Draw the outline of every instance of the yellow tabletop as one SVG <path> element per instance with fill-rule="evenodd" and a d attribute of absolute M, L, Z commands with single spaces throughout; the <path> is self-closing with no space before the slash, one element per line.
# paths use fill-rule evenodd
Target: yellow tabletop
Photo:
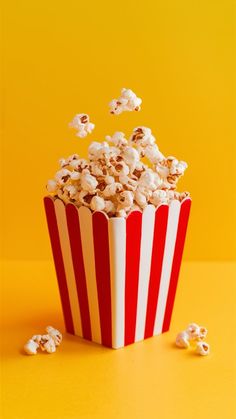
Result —
<path fill-rule="evenodd" d="M 67 334 L 63 338 L 63 342 L 55 354 L 50 355 L 43 353 L 33 356 L 24 355 L 22 349 L 25 342 L 34 334 L 43 333 L 46 326 L 50 324 L 63 331 L 63 322 L 55 274 L 52 262 L 25 262 L 4 262 L 3 301 L 3 326 L 4 332 L 2 378 L 2 419 L 36 419 L 41 418 L 71 419 L 90 418 L 113 419 L 150 419 L 154 418 L 209 419 L 213 418 L 232 419 L 236 417 L 235 400 L 235 355 L 235 339 L 236 321 L 234 308 L 235 302 L 235 291 L 236 263 L 205 263 L 189 262 L 183 263 L 170 332 L 118 350 L 108 349 Z M 208 327 L 209 333 L 207 340 L 211 346 L 211 354 L 207 357 L 197 356 L 193 350 L 183 350 L 176 348 L 174 342 L 176 333 L 193 321 Z"/>

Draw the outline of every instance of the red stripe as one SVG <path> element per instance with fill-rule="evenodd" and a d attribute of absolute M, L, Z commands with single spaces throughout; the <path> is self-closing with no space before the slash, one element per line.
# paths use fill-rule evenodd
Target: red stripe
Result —
<path fill-rule="evenodd" d="M 136 316 L 137 308 L 138 285 L 139 275 L 140 253 L 141 238 L 142 220 L 142 213 L 138 211 L 133 211 L 128 217 L 126 223 L 126 255 L 125 300 L 125 345 L 132 344 L 135 340 Z"/>
<path fill-rule="evenodd" d="M 74 334 L 74 329 L 69 298 L 69 295 L 67 286 L 65 270 L 63 260 L 58 229 L 56 216 L 53 199 L 49 197 L 45 197 L 44 202 L 45 210 L 47 218 L 48 227 L 51 243 L 55 266 L 58 282 L 61 300 L 66 329 L 70 333 Z"/>
<path fill-rule="evenodd" d="M 112 345 L 112 332 L 111 309 L 111 295 L 110 272 L 109 247 L 108 225 L 108 221 L 106 217 L 103 213 L 99 212 L 95 212 L 92 217 L 93 217 L 93 227 L 94 245 L 95 261 L 96 277 L 98 297 L 99 310 L 100 318 L 101 334 L 102 344 L 111 347 Z"/>
<path fill-rule="evenodd" d="M 164 319 L 163 325 L 162 332 L 169 330 L 171 318 L 175 297 L 178 280 L 180 268 L 184 246 L 187 227 L 191 204 L 191 199 L 185 199 L 181 204 L 177 234 L 174 254 L 173 258 L 172 269 L 169 288 Z"/>
<path fill-rule="evenodd" d="M 67 204 L 66 209 L 67 223 L 72 257 L 75 277 L 78 297 L 81 317 L 82 331 L 84 339 L 92 340 L 90 318 L 88 298 L 84 265 L 82 249 L 81 236 L 79 219 L 78 212 L 77 208 L 71 204 Z"/>
<path fill-rule="evenodd" d="M 157 303 L 158 299 L 162 267 L 166 236 L 169 207 L 166 205 L 161 205 L 156 211 L 155 218 L 155 222 L 153 242 L 151 268 L 148 295 L 148 299 L 146 316 L 145 333 L 145 338 L 153 336 L 155 322 Z"/>

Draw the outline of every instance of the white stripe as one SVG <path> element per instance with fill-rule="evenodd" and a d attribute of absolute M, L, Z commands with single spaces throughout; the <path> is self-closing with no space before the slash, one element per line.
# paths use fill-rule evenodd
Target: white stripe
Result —
<path fill-rule="evenodd" d="M 83 336 L 82 334 L 81 319 L 78 296 L 72 258 L 66 217 L 65 206 L 61 200 L 57 199 L 54 202 L 56 216 L 60 240 L 65 271 L 68 290 L 71 309 L 74 328 L 75 334 L 79 336 Z"/>
<path fill-rule="evenodd" d="M 139 274 L 138 297 L 137 307 L 136 328 L 135 341 L 139 341 L 144 339 L 146 317 L 146 313 L 147 305 L 149 284 L 151 263 L 153 242 L 154 229 L 155 217 L 155 207 L 152 205 L 148 205 L 144 211 L 142 217 L 142 227 L 141 240 L 140 259 Z"/>
<path fill-rule="evenodd" d="M 91 211 L 88 208 L 81 206 L 78 211 L 79 215 L 81 236 L 82 249 L 84 264 L 86 280 L 87 287 L 90 318 L 91 325 L 92 339 L 94 342 L 101 343 L 101 333 L 100 322 L 99 309 L 97 288 L 96 277 L 95 265 L 94 246 L 93 236 L 92 215 Z"/>
<path fill-rule="evenodd" d="M 111 299 L 112 321 L 112 347 L 117 349 L 124 346 L 125 317 L 125 283 L 126 249 L 126 220 L 122 218 L 111 218 L 108 223 L 109 229 L 109 244 L 110 266 L 111 290 Z"/>
<path fill-rule="evenodd" d="M 180 209 L 180 202 L 177 200 L 173 200 L 170 204 L 169 209 L 168 222 L 167 226 L 165 247 L 164 251 L 160 284 L 156 315 L 155 322 L 154 331 L 154 335 L 161 334 L 162 330 L 167 298 L 169 286 L 171 271 L 176 239 L 177 234 L 178 224 Z"/>

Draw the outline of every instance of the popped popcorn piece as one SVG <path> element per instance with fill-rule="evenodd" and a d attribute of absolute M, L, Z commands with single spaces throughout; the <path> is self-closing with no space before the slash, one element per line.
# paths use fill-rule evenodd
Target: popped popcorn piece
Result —
<path fill-rule="evenodd" d="M 112 135 L 114 136 L 107 136 L 105 137 L 108 142 L 111 142 L 115 144 L 115 146 L 121 148 L 122 146 L 126 146 L 128 143 L 127 139 L 125 138 L 125 134 L 122 132 L 116 132 Z"/>
<path fill-rule="evenodd" d="M 98 184 L 97 187 L 96 191 L 97 193 L 101 192 L 101 195 L 102 193 L 106 187 L 107 184 L 104 177 L 97 177 Z"/>
<path fill-rule="evenodd" d="M 188 167 L 186 162 L 182 161 L 178 161 L 178 160 L 174 158 L 171 165 L 170 170 L 170 174 L 173 175 L 177 174 L 182 175 L 186 169 Z"/>
<path fill-rule="evenodd" d="M 129 173 L 129 169 L 128 165 L 124 162 L 123 161 L 119 161 L 118 163 L 113 166 L 112 165 L 111 171 L 113 175 L 117 176 L 124 175 L 128 175 Z"/>
<path fill-rule="evenodd" d="M 188 348 L 190 345 L 189 340 L 189 336 L 187 332 L 185 331 L 183 331 L 179 333 L 178 334 L 176 338 L 176 342 L 175 340 L 176 346 L 178 346 L 180 348 Z"/>
<path fill-rule="evenodd" d="M 81 176 L 81 187 L 84 191 L 91 192 L 91 193 L 95 192 L 96 186 L 97 188 L 98 183 L 95 177 L 91 175 L 86 173 Z"/>
<path fill-rule="evenodd" d="M 143 186 L 143 187 L 148 189 L 152 191 L 153 191 L 157 188 L 158 184 L 157 186 L 158 179 L 155 177 L 155 173 L 150 170 L 146 170 L 148 171 L 143 172 L 140 177 L 139 181 L 139 185 Z"/>
<path fill-rule="evenodd" d="M 103 166 L 101 164 L 94 161 L 92 161 L 89 166 L 92 176 L 93 174 L 96 177 L 103 176 L 104 172 L 103 174 Z"/>
<path fill-rule="evenodd" d="M 182 161 L 179 162 L 175 157 L 170 156 L 166 158 L 165 158 L 157 163 L 155 167 L 156 172 L 164 179 L 165 187 L 175 189 L 177 183 L 179 179 L 184 173 L 187 167 L 187 163 L 186 163 Z"/>
<path fill-rule="evenodd" d="M 125 111 L 138 111 L 142 108 L 140 106 L 142 102 L 142 100 L 136 96 L 136 94 L 130 89 L 122 88 L 121 92 L 121 96 L 117 99 L 113 99 L 109 104 L 110 108 L 110 113 L 118 115 Z"/>
<path fill-rule="evenodd" d="M 201 341 L 206 338 L 208 331 L 205 326 L 198 326 L 197 324 L 193 323 L 187 327 L 187 331 L 189 335 L 191 340 Z"/>
<path fill-rule="evenodd" d="M 59 166 L 60 164 L 61 168 L 65 168 L 63 167 L 67 166 L 67 164 L 68 164 L 66 159 L 62 158 L 60 159 L 59 160 Z"/>
<path fill-rule="evenodd" d="M 97 159 L 100 157 L 101 151 L 103 151 L 108 150 L 109 146 L 107 142 L 101 142 L 103 143 L 97 142 L 92 142 L 88 148 L 89 160 Z"/>
<path fill-rule="evenodd" d="M 78 160 L 79 159 L 79 155 L 77 154 L 73 154 L 69 156 L 66 160 L 67 165 L 72 165 L 73 162 Z"/>
<path fill-rule="evenodd" d="M 124 175 L 123 174 L 119 176 L 119 181 L 122 185 L 126 187 L 126 189 L 133 191 L 136 190 L 137 186 L 137 182 L 136 180 L 129 177 L 130 176 Z"/>
<path fill-rule="evenodd" d="M 59 163 L 62 169 L 63 168 L 64 168 L 68 166 L 72 165 L 75 160 L 79 159 L 79 155 L 77 154 L 73 154 L 71 155 L 66 159 L 63 158 L 59 159 Z"/>
<path fill-rule="evenodd" d="M 87 134 L 91 133 L 93 130 L 95 126 L 93 123 L 91 123 L 88 115 L 83 113 L 81 114 L 76 114 L 72 121 L 69 125 L 70 127 L 75 129 L 77 130 L 77 134 L 76 135 L 81 138 L 83 138 L 87 136 Z"/>
<path fill-rule="evenodd" d="M 131 147 L 126 147 L 123 152 L 122 155 L 126 164 L 129 166 L 131 174 L 133 172 L 136 167 L 137 163 L 139 162 L 140 158 L 138 151 L 135 148 Z"/>
<path fill-rule="evenodd" d="M 41 337 L 40 344 L 40 348 L 42 351 L 46 351 L 48 353 L 54 353 L 56 350 L 56 346 L 53 338 L 48 334 L 46 335 L 42 335 Z"/>
<path fill-rule="evenodd" d="M 89 165 L 86 159 L 81 158 L 79 159 L 74 159 L 74 160 L 70 162 L 70 166 L 76 171 L 80 173 L 84 172 L 85 169 L 88 169 Z"/>
<path fill-rule="evenodd" d="M 200 328 L 196 323 L 193 323 L 189 324 L 186 330 L 188 334 L 190 339 L 193 340 L 198 338 L 200 334 Z"/>
<path fill-rule="evenodd" d="M 201 326 L 200 327 L 199 332 L 199 336 L 197 338 L 198 340 L 202 340 L 206 338 L 208 331 L 205 327 Z"/>
<path fill-rule="evenodd" d="M 150 162 L 154 164 L 160 162 L 158 161 L 162 161 L 164 159 L 164 155 L 160 152 L 157 145 L 156 144 L 153 144 L 146 146 L 144 150 L 144 155 Z"/>
<path fill-rule="evenodd" d="M 115 182 L 115 178 L 112 176 L 108 175 L 106 176 L 105 176 L 104 180 L 107 185 L 110 184 L 114 183 Z"/>
<path fill-rule="evenodd" d="M 78 172 L 77 171 L 73 171 L 72 173 L 71 171 L 71 180 L 79 180 L 81 178 L 81 174 Z"/>
<path fill-rule="evenodd" d="M 90 206 L 93 211 L 100 211 L 104 210 L 105 206 L 105 202 L 103 198 L 98 196 L 93 196 L 92 200 L 91 198 Z"/>
<path fill-rule="evenodd" d="M 55 179 L 59 185 L 63 185 L 67 183 L 71 176 L 71 171 L 67 169 L 62 169 L 56 173 L 55 178 Z"/>
<path fill-rule="evenodd" d="M 146 165 L 141 161 L 137 162 L 134 172 L 131 174 L 134 176 L 138 179 L 139 179 L 142 173 L 148 169 L 148 166 Z"/>
<path fill-rule="evenodd" d="M 134 194 L 130 191 L 122 191 L 119 195 L 118 200 L 119 204 L 118 208 L 119 210 L 122 209 L 126 208 L 130 209 L 130 208 L 133 204 L 134 198 Z"/>
<path fill-rule="evenodd" d="M 86 191 L 83 190 L 79 192 L 78 197 L 79 202 L 83 205 L 87 207 L 89 207 L 92 199 L 94 195 L 95 194 L 90 194 Z"/>
<path fill-rule="evenodd" d="M 141 127 L 136 127 L 133 131 L 133 132 L 130 138 L 130 143 L 135 145 L 139 147 L 140 151 L 143 151 L 144 153 L 144 149 L 148 146 L 156 144 L 155 143 L 155 138 L 152 134 L 152 133 L 151 129 L 143 126 L 139 126 Z"/>
<path fill-rule="evenodd" d="M 111 200 L 105 200 L 105 207 L 104 209 L 107 214 L 109 214 L 114 215 L 116 210 L 116 208 L 114 204 Z"/>
<path fill-rule="evenodd" d="M 39 344 L 35 341 L 32 339 L 30 339 L 24 346 L 24 351 L 29 355 L 36 355 L 37 353 L 37 349 L 39 348 Z"/>
<path fill-rule="evenodd" d="M 46 331 L 51 337 L 54 341 L 55 345 L 58 346 L 61 344 L 62 340 L 62 334 L 56 329 L 51 326 L 47 326 L 46 329 Z"/>
<path fill-rule="evenodd" d="M 58 198 L 59 198 L 65 202 L 63 203 L 69 203 L 70 201 L 70 199 L 67 192 L 63 190 L 65 189 L 62 188 L 57 190 L 57 194 Z"/>
<path fill-rule="evenodd" d="M 157 206 L 161 204 L 167 204 L 168 201 L 167 196 L 167 192 L 163 190 L 157 190 L 153 192 L 151 198 L 150 197 L 150 201 L 153 205 Z"/>
<path fill-rule="evenodd" d="M 122 186 L 119 182 L 114 182 L 112 183 L 107 185 L 104 190 L 103 193 L 104 197 L 108 197 L 107 198 L 114 196 L 119 192 L 121 191 L 123 187 Z"/>
<path fill-rule="evenodd" d="M 48 180 L 47 184 L 47 188 L 48 192 L 53 193 L 51 192 L 56 192 L 57 188 L 57 182 L 54 180 Z"/>
<path fill-rule="evenodd" d="M 76 186 L 68 184 L 68 185 L 65 186 L 63 190 L 64 194 L 65 194 L 68 196 L 68 200 L 69 198 L 73 199 L 75 197 L 78 192 L 78 188 Z"/>
<path fill-rule="evenodd" d="M 210 351 L 210 345 L 207 343 L 202 341 L 198 341 L 200 342 L 197 342 L 196 349 L 196 353 L 202 356 L 204 356 L 209 355 Z"/>
<path fill-rule="evenodd" d="M 41 339 L 42 335 L 33 335 L 31 339 L 37 343 L 40 344 Z"/>
<path fill-rule="evenodd" d="M 135 193 L 134 197 L 136 202 L 142 209 L 146 207 L 147 205 L 147 198 L 144 193 L 139 190 L 136 190 Z"/>

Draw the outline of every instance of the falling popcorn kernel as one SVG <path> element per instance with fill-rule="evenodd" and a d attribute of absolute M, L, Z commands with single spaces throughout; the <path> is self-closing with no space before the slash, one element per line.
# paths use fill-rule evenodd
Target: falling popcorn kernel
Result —
<path fill-rule="evenodd" d="M 85 137 L 92 132 L 95 127 L 95 125 L 94 124 L 90 122 L 89 117 L 87 114 L 77 114 L 69 125 L 70 127 L 75 129 L 77 130 L 77 134 L 76 135 L 81 138 L 83 138 Z"/>
<path fill-rule="evenodd" d="M 110 113 L 118 115 L 125 111 L 138 111 L 141 109 L 140 106 L 142 102 L 142 100 L 136 96 L 136 94 L 130 89 L 123 88 L 121 91 L 121 95 L 118 99 L 114 99 L 110 102 L 109 107 L 110 105 Z"/>

